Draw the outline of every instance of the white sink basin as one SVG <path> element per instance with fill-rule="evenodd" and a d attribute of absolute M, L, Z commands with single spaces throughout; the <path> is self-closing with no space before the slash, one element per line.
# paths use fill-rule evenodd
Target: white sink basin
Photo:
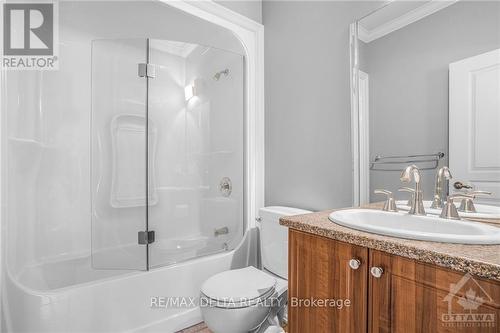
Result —
<path fill-rule="evenodd" d="M 401 212 L 396 213 L 377 210 L 363 209 L 349 209 L 333 212 L 329 217 L 330 220 L 337 224 L 354 229 L 367 232 L 401 238 L 410 239 L 450 243 L 471 244 L 500 244 L 500 228 L 477 222 L 470 222 L 444 219 L 434 216 L 416 216 Z"/>
<path fill-rule="evenodd" d="M 459 212 L 459 216 L 466 218 L 496 219 L 500 219 L 500 207 L 495 206 L 478 204 L 474 204 L 477 212 L 475 213 L 471 213 Z M 439 215 L 441 213 L 441 209 L 436 209 L 430 208 L 432 201 L 423 201 L 424 207 L 427 214 Z M 409 211 L 411 209 L 407 204 L 407 200 L 399 200 L 395 202 L 399 210 Z M 459 201 L 454 204 L 458 207 L 457 208 L 461 205 Z"/>

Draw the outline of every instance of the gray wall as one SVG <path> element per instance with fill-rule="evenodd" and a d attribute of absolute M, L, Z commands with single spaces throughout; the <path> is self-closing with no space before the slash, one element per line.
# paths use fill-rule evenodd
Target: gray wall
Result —
<path fill-rule="evenodd" d="M 460 1 L 455 4 L 366 45 L 361 48 L 363 64 L 370 77 L 370 153 L 372 160 L 375 155 L 409 154 L 430 153 L 442 151 L 448 154 L 448 67 L 449 63 L 492 50 L 500 47 L 500 2 L 470 2 Z M 400 185 L 398 172 L 371 171 L 370 175 L 371 179 L 371 191 L 376 188 L 387 188 L 395 191 Z M 424 172 L 424 193 L 427 198 L 432 197 L 435 170 Z M 447 165 L 447 159 L 442 164 Z"/>
<path fill-rule="evenodd" d="M 216 0 L 214 1 L 228 8 L 249 18 L 262 24 L 262 0 L 237 1 Z"/>
<path fill-rule="evenodd" d="M 265 28 L 266 160 L 266 205 L 286 205 L 316 210 L 352 205 L 352 170 L 350 136 L 349 43 L 349 24 L 381 4 L 372 2 L 361 2 L 263 1 L 263 21 Z"/>

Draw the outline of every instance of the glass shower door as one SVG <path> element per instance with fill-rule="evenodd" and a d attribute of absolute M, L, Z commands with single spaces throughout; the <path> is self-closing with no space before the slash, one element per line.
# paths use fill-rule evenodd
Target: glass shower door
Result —
<path fill-rule="evenodd" d="M 234 249 L 240 242 L 243 236 L 244 136 L 244 59 L 242 55 L 211 47 L 196 44 L 165 40 L 149 39 L 149 59 L 156 75 L 148 81 L 148 118 L 150 131 L 158 138 L 154 143 L 150 135 L 148 167 L 150 174 L 150 188 L 155 190 L 159 200 L 148 206 L 148 221 L 150 230 L 154 230 L 156 239 L 149 247 L 149 267 L 156 267 L 172 264 L 210 254 Z"/>
<path fill-rule="evenodd" d="M 175 263 L 210 254 L 233 249 L 241 242 L 244 230 L 244 85 L 244 59 L 242 55 L 202 45 L 155 39 L 124 39 L 120 40 L 97 40 L 92 43 L 92 259 L 94 269 L 146 269 Z"/>
<path fill-rule="evenodd" d="M 91 172 L 92 266 L 98 269 L 123 269 L 144 270 L 148 268 L 148 245 L 141 237 L 147 237 L 147 206 L 149 201 L 154 202 L 155 196 L 147 196 L 147 137 L 148 133 L 147 110 L 147 77 L 140 75 L 140 66 L 147 63 L 148 51 L 146 39 L 120 39 L 118 40 L 95 40 L 92 44 L 92 73 Z"/>

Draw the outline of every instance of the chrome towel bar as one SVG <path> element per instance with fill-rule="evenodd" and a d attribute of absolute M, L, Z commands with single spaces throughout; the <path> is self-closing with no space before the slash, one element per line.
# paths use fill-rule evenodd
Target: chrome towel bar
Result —
<path fill-rule="evenodd" d="M 418 169 L 422 170 L 432 170 L 437 168 L 441 159 L 445 157 L 445 153 L 440 152 L 433 154 L 427 154 L 405 155 L 385 156 L 377 155 L 374 159 L 370 164 L 370 170 L 379 171 L 401 171 L 404 166 L 402 165 L 415 164 L 424 165 Z M 392 166 L 389 168 L 383 166 Z"/>

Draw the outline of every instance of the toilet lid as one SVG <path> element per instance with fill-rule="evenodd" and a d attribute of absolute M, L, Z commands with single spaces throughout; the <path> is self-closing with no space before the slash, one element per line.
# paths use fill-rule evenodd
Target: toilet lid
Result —
<path fill-rule="evenodd" d="M 205 281 L 201 288 L 201 292 L 207 297 L 220 303 L 232 303 L 235 305 L 239 303 L 253 303 L 258 300 L 269 297 L 274 291 L 277 283 L 275 278 L 251 266 L 245 268 L 226 271 L 215 275 Z"/>

